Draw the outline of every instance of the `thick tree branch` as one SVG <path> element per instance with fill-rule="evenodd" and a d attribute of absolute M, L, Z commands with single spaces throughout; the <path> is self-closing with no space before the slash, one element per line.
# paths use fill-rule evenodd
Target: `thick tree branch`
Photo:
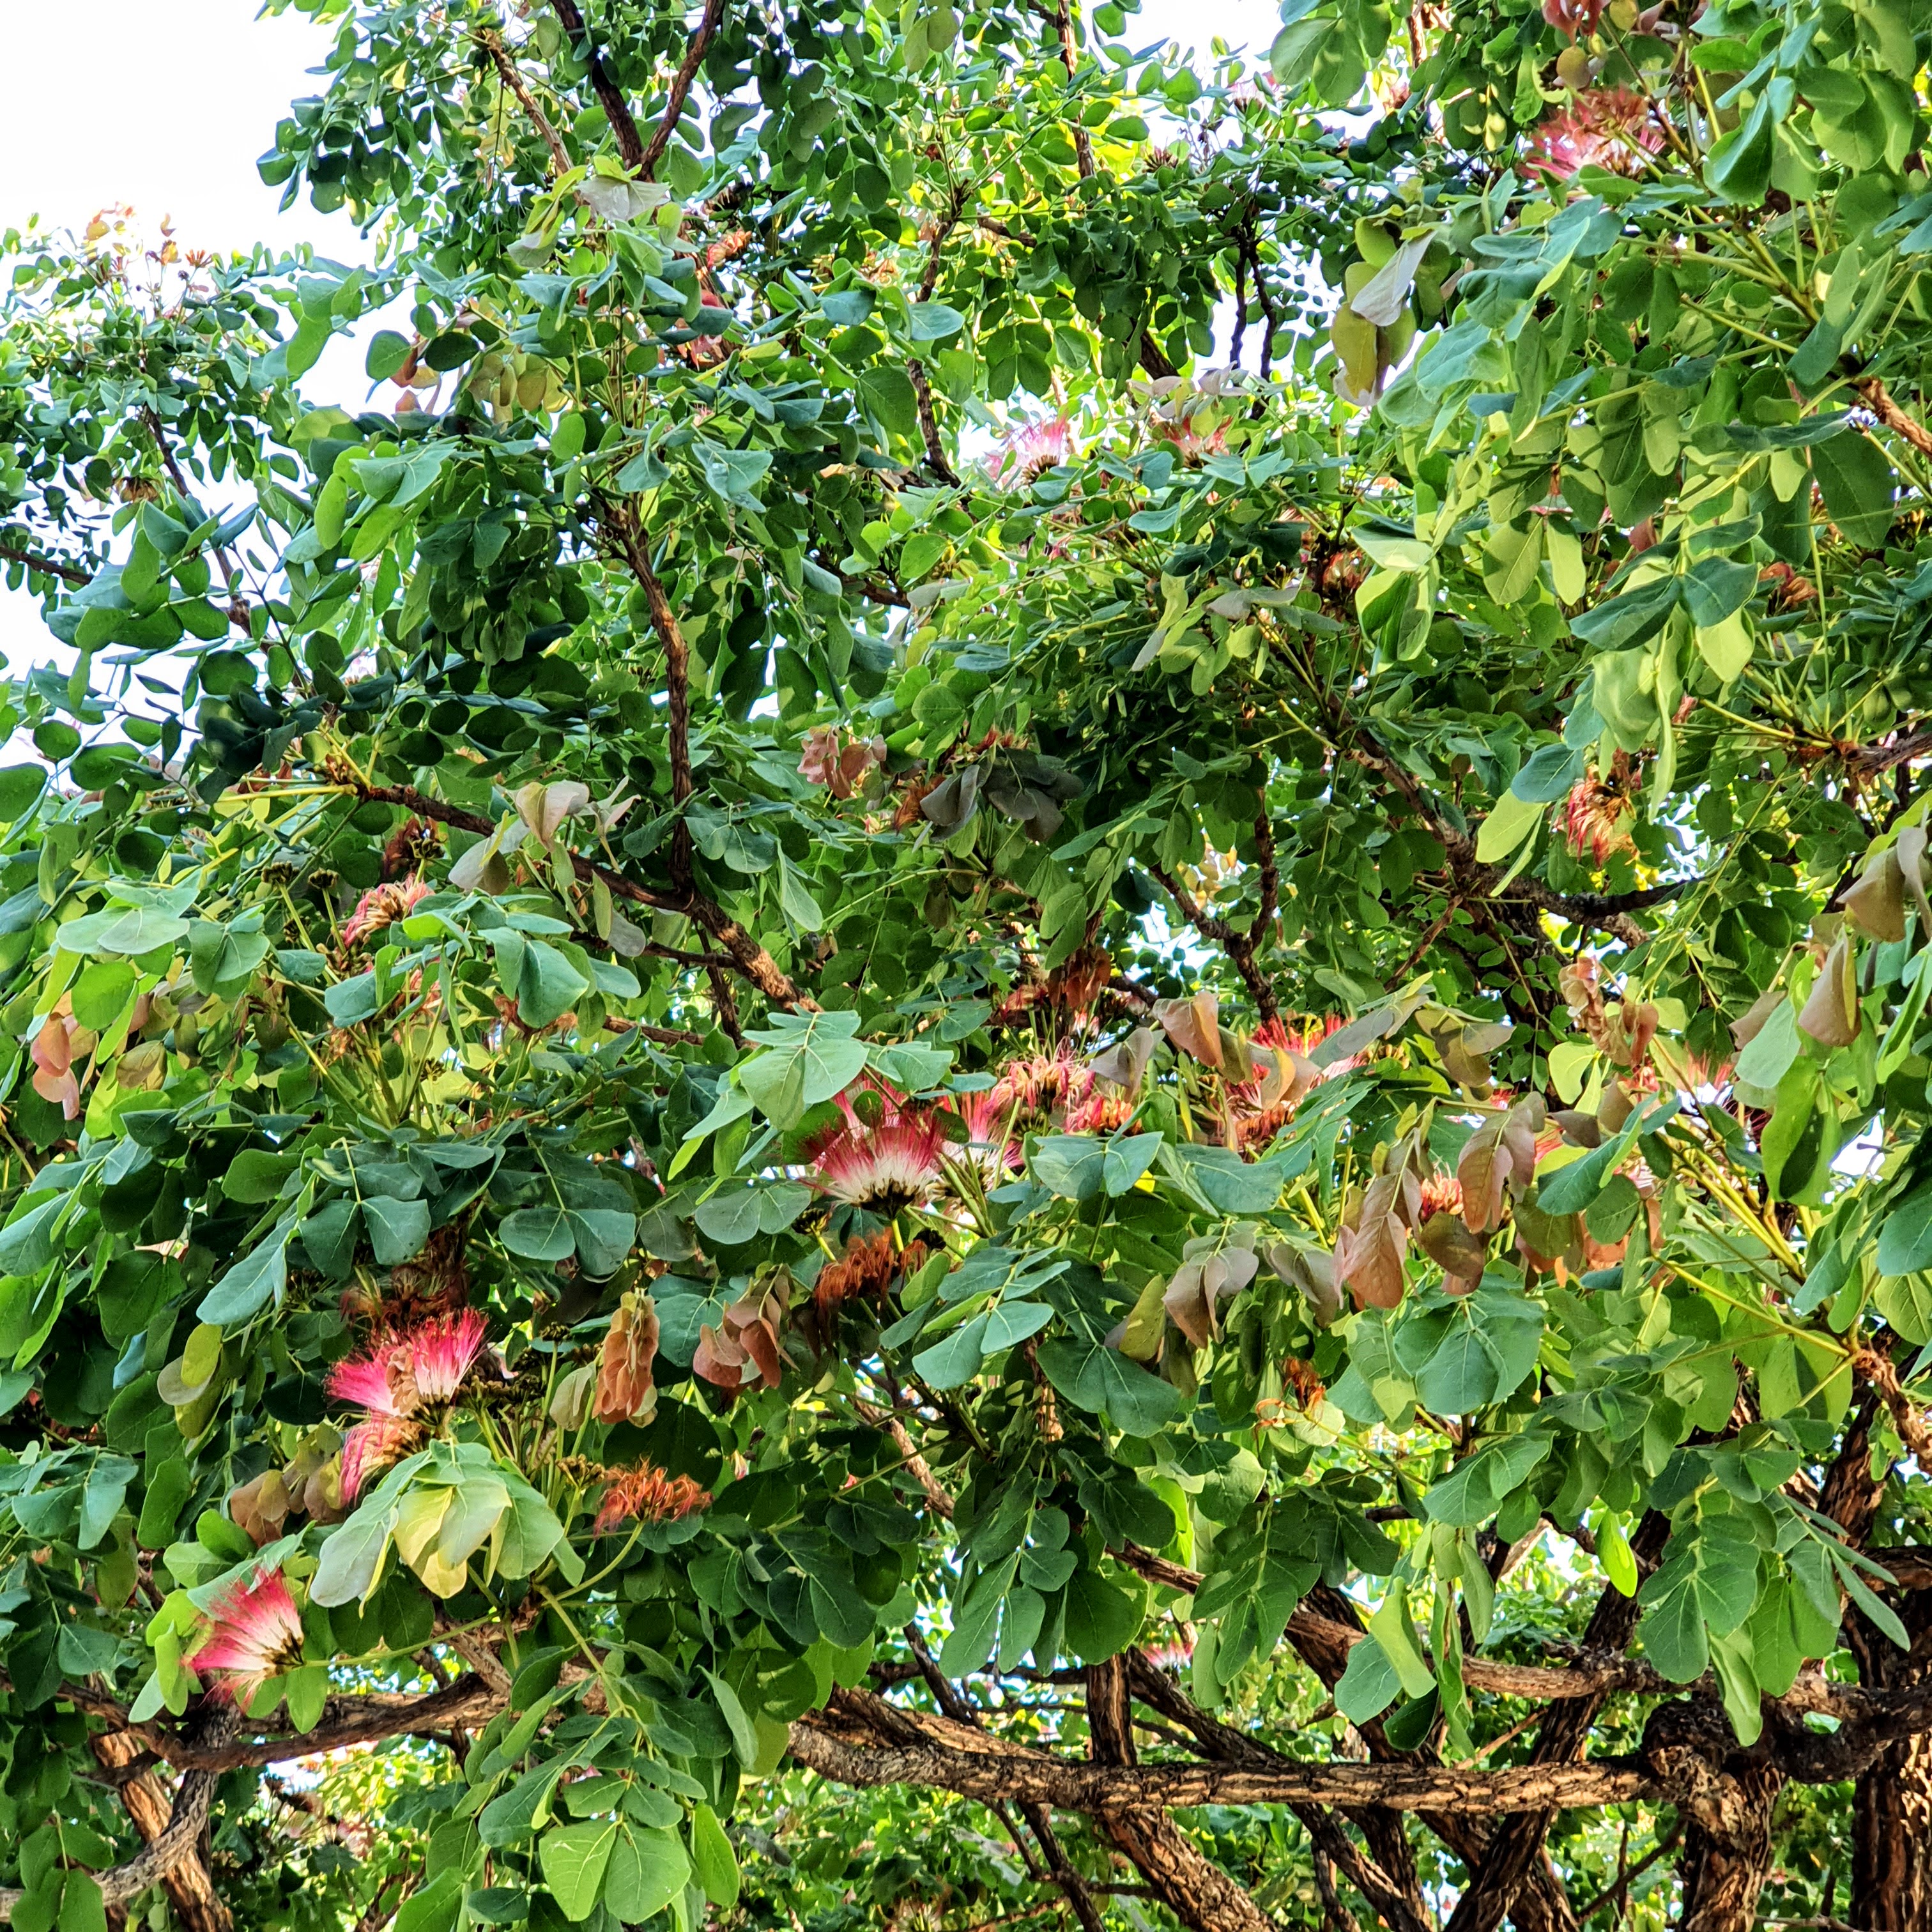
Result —
<path fill-rule="evenodd" d="M 122 1804 L 144 1840 L 152 1844 L 164 1834 L 172 1821 L 172 1802 L 158 1778 L 146 1766 L 153 1758 L 131 1732 L 95 1733 L 88 1741 L 96 1761 L 117 1780 Z M 184 1932 L 231 1932 L 232 1916 L 218 1894 L 197 1847 L 191 1846 L 176 1864 L 160 1874 L 161 1885 Z"/>
<path fill-rule="evenodd" d="M 624 97 L 603 64 L 575 0 L 550 0 L 558 20 L 578 44 L 578 53 L 586 58 L 589 77 L 618 145 L 619 153 L 626 167 L 634 170 L 642 165 L 646 147 Z"/>
<path fill-rule="evenodd" d="M 856 1743 L 845 1732 L 856 1727 L 868 1738 L 882 1734 L 865 1710 L 854 1726 L 855 1706 L 884 1703 L 866 1692 L 837 1693 L 830 1712 L 800 1720 L 791 1727 L 790 1749 L 800 1762 L 835 1781 L 863 1788 L 902 1784 L 944 1790 L 984 1802 L 1004 1800 L 1044 1804 L 1098 1816 L 1127 1810 L 1223 1804 L 1299 1803 L 1420 1810 L 1450 1808 L 1487 1815 L 1525 1809 L 1598 1805 L 1662 1795 L 1664 1786 L 1647 1765 L 1606 1760 L 1578 1766 L 1516 1767 L 1484 1774 L 1459 1768 L 1349 1763 L 1285 1764 L 1277 1768 L 1214 1764 L 1160 1764 L 1126 1768 L 1067 1760 L 987 1738 L 975 1750 L 923 1735 L 917 1743 Z"/>
<path fill-rule="evenodd" d="M 190 1770 L 181 1778 L 168 1818 L 140 1853 L 122 1864 L 96 1874 L 104 1903 L 110 1907 L 124 1904 L 194 1857 L 198 1860 L 196 1843 L 206 1822 L 219 1774 L 207 1770 Z M 202 1722 L 201 1739 L 208 1748 L 214 1748 L 233 1732 L 238 1719 L 232 1706 L 224 1702 L 210 1709 Z M 0 1888 L 0 1921 L 10 1921 L 26 1894 L 19 1889 Z"/>

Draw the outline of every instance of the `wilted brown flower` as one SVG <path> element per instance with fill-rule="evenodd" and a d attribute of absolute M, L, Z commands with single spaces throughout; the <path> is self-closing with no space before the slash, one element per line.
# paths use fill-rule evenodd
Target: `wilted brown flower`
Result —
<path fill-rule="evenodd" d="M 592 1529 L 604 1534 L 628 1520 L 656 1523 L 681 1518 L 709 1506 L 712 1497 L 688 1475 L 674 1476 L 647 1460 L 634 1468 L 616 1472 L 602 1496 Z"/>
<path fill-rule="evenodd" d="M 1587 851 L 1594 866 L 1600 868 L 1614 853 L 1634 849 L 1629 822 L 1634 814 L 1634 799 L 1641 773 L 1627 752 L 1619 750 L 1614 754 L 1610 774 L 1586 776 L 1569 793 L 1563 809 L 1564 832 L 1573 853 L 1581 858 Z"/>

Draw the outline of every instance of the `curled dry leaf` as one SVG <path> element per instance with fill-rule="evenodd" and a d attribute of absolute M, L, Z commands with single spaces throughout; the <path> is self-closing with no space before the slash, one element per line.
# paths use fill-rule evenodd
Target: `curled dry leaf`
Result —
<path fill-rule="evenodd" d="M 1822 1044 L 1834 1048 L 1848 1046 L 1858 1036 L 1861 1019 L 1856 986 L 1856 962 L 1850 941 L 1841 934 L 1830 948 L 1796 1023 L 1802 1030 Z"/>
<path fill-rule="evenodd" d="M 1929 899 L 1924 873 L 1929 835 L 1923 824 L 1910 824 L 1900 828 L 1894 847 L 1905 883 L 1919 914 L 1921 938 L 1932 934 L 1932 899 Z"/>
<path fill-rule="evenodd" d="M 1409 1228 L 1392 1211 L 1371 1215 L 1365 1211 L 1358 1226 L 1338 1229 L 1334 1258 L 1334 1274 L 1351 1291 L 1358 1306 L 1393 1309 L 1400 1304 L 1405 1286 L 1403 1263 L 1409 1235 Z"/>
<path fill-rule="evenodd" d="M 1869 857 L 1858 878 L 1840 895 L 1837 902 L 1850 918 L 1874 938 L 1883 941 L 1897 941 L 1905 938 L 1905 878 L 1897 846 L 1890 844 Z"/>
<path fill-rule="evenodd" d="M 1166 999 L 1156 1001 L 1153 1010 L 1155 1018 L 1175 1046 L 1203 1064 L 1218 1070 L 1223 1064 L 1223 1037 L 1219 1023 L 1219 1002 L 1213 992 L 1203 990 L 1188 1000 Z"/>
<path fill-rule="evenodd" d="M 1783 986 L 1775 981 L 1760 994 L 1748 1010 L 1731 1024 L 1730 1030 L 1734 1045 L 1740 1052 L 1754 1040 L 1786 998 Z"/>
<path fill-rule="evenodd" d="M 703 1326 L 692 1364 L 694 1373 L 716 1386 L 734 1391 L 758 1380 L 768 1388 L 776 1388 L 782 1380 L 783 1365 L 778 1339 L 790 1284 L 788 1274 L 780 1270 L 772 1287 L 762 1292 L 756 1284 L 724 1311 L 718 1327 Z"/>
<path fill-rule="evenodd" d="M 1154 1028 L 1144 1024 L 1136 1028 L 1126 1038 L 1090 1056 L 1088 1064 L 1096 1078 L 1130 1094 L 1138 1091 L 1158 1041 Z"/>
<path fill-rule="evenodd" d="M 513 799 L 519 815 L 540 844 L 548 849 L 557 831 L 568 818 L 590 806 L 591 795 L 588 786 L 574 780 L 555 782 L 547 784 L 534 781 L 519 789 Z"/>
<path fill-rule="evenodd" d="M 1232 1247 L 1184 1261 L 1175 1271 L 1163 1295 L 1162 1304 L 1183 1335 L 1196 1347 L 1204 1347 L 1219 1334 L 1216 1305 L 1220 1299 L 1238 1292 L 1254 1279 L 1259 1259 L 1251 1250 Z"/>
<path fill-rule="evenodd" d="M 1415 1231 L 1418 1243 L 1425 1254 L 1444 1270 L 1447 1286 L 1451 1293 L 1467 1292 L 1480 1278 L 1486 1257 L 1487 1242 L 1480 1235 L 1471 1232 L 1459 1214 L 1444 1210 L 1426 1216 Z"/>
<path fill-rule="evenodd" d="M 1342 1312 L 1345 1299 L 1336 1277 L 1334 1257 L 1325 1250 L 1291 1240 L 1271 1240 L 1263 1251 L 1270 1267 L 1278 1276 L 1300 1289 L 1318 1328 L 1328 1328 Z"/>

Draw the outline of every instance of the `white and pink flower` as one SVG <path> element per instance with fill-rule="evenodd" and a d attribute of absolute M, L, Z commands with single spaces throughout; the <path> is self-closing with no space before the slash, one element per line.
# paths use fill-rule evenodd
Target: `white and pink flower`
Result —
<path fill-rule="evenodd" d="M 279 1572 L 260 1570 L 250 1582 L 238 1582 L 216 1601 L 211 1612 L 212 1629 L 206 1641 L 187 1660 L 196 1672 L 214 1676 L 217 1689 L 244 1710 L 267 1680 L 301 1666 L 304 1636 L 300 1614 Z"/>
<path fill-rule="evenodd" d="M 840 1201 L 890 1216 L 910 1203 L 927 1200 L 940 1176 L 944 1136 L 932 1110 L 908 1104 L 901 1094 L 882 1085 L 862 1090 L 875 1096 L 880 1106 L 876 1124 L 868 1124 L 845 1095 L 838 1096 L 844 1123 L 817 1136 L 804 1150 L 823 1191 Z"/>
<path fill-rule="evenodd" d="M 1525 171 L 1561 181 L 1570 180 L 1586 165 L 1623 175 L 1640 174 L 1648 158 L 1662 150 L 1666 136 L 1655 110 L 1643 97 L 1631 90 L 1612 86 L 1577 93 L 1568 106 L 1546 117 L 1534 131 Z"/>
<path fill-rule="evenodd" d="M 368 1474 L 413 1449 L 422 1438 L 421 1418 L 425 1412 L 445 1408 L 454 1397 L 483 1344 L 487 1324 L 478 1311 L 466 1308 L 454 1315 L 434 1319 L 335 1366 L 328 1382 L 332 1396 L 364 1409 L 366 1418 L 350 1428 L 343 1448 L 342 1490 L 345 1499 L 353 1500 Z"/>
<path fill-rule="evenodd" d="M 998 452 L 986 466 L 992 481 L 1006 488 L 1018 488 L 1067 459 L 1072 426 L 1064 416 L 1037 421 L 1018 422 L 1010 426 Z"/>
<path fill-rule="evenodd" d="M 391 924 L 406 918 L 432 889 L 420 876 L 380 885 L 363 892 L 344 928 L 343 937 L 346 946 L 352 946 Z"/>

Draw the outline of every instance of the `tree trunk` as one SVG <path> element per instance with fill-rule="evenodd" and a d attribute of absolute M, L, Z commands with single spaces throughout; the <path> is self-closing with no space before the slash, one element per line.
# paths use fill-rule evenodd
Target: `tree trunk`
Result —
<path fill-rule="evenodd" d="M 1102 1811 L 1092 1820 L 1095 1828 L 1130 1860 L 1166 1906 L 1192 1932 L 1275 1932 L 1272 1923 L 1248 1892 L 1198 1850 L 1162 1810 L 1138 1807 Z M 1130 1766 L 1136 1762 L 1126 1659 L 1118 1657 L 1086 1670 L 1086 1696 L 1091 1756 L 1096 1762 Z"/>
<path fill-rule="evenodd" d="M 1760 1893 L 1772 1863 L 1771 1822 L 1774 1804 L 1784 1781 L 1781 1774 L 1769 1766 L 1750 1766 L 1736 1774 L 1720 1773 L 1685 1808 L 1687 1826 L 1680 1874 L 1683 1897 L 1678 1932 L 1754 1932 Z"/>
<path fill-rule="evenodd" d="M 1850 1921 L 1864 1932 L 1932 1932 L 1932 1733 L 1922 1732 L 1886 1746 L 1855 1784 Z M 1910 1653 L 1903 1652 L 1856 1612 L 1848 1621 L 1864 1683 L 1876 1688 L 1901 1689 L 1932 1675 L 1932 1604 L 1924 1592 L 1899 1592 L 1892 1597 L 1913 1640 Z"/>
<path fill-rule="evenodd" d="M 184 1932 L 232 1932 L 232 1915 L 215 1891 L 208 1870 L 199 1853 L 190 1852 L 161 1876 L 160 1882 Z M 121 1802 L 145 1841 L 152 1843 L 170 1826 L 173 1802 L 152 1771 L 143 1771 L 118 1782 Z M 141 1756 L 143 1746 L 130 1732 L 97 1733 L 89 1741 L 95 1760 L 109 1772 L 122 1772 Z"/>

